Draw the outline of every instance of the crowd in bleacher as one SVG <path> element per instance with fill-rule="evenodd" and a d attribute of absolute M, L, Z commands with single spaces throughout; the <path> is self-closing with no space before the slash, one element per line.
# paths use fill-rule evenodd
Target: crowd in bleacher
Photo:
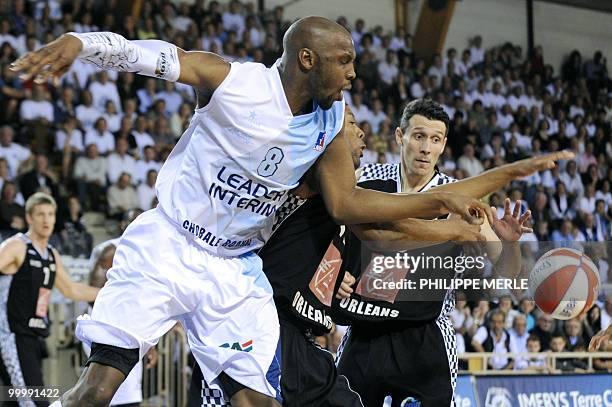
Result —
<path fill-rule="evenodd" d="M 59 83 L 22 82 L 9 68 L 11 61 L 68 31 L 114 31 L 130 39 L 159 38 L 189 50 L 203 50 L 217 53 L 231 61 L 255 61 L 271 66 L 280 55 L 283 34 L 289 23 L 281 6 L 260 14 L 253 2 L 230 1 L 227 5 L 214 1 L 176 4 L 163 0 L 142 2 L 139 18 L 120 14 L 118 1 L 81 0 L 0 0 L 0 231 L 4 237 L 25 228 L 24 200 L 40 189 L 52 193 L 60 207 L 55 242 L 65 254 L 88 257 L 92 241 L 80 217 L 87 211 L 103 212 L 109 219 L 120 219 L 132 208 L 149 209 L 155 205 L 154 183 L 159 169 L 189 121 L 197 100 L 191 87 L 125 73 L 106 72 L 81 62 L 76 62 Z M 340 16 L 337 21 L 350 31 L 356 47 L 356 79 L 345 97 L 366 135 L 367 146 L 362 163 L 399 162 L 399 150 L 393 136 L 404 104 L 414 98 L 429 97 L 441 103 L 451 120 L 446 149 L 438 167 L 458 179 L 472 176 L 494 167 L 543 152 L 569 148 L 576 153 L 576 159 L 508 186 L 488 197 L 491 204 L 500 207 L 506 197 L 522 200 L 523 210 L 531 209 L 534 233 L 525 236 L 524 255 L 537 251 L 537 242 L 589 242 L 589 254 L 598 266 L 602 284 L 612 282 L 609 265 L 610 247 L 604 243 L 612 237 L 612 141 L 612 88 L 605 57 L 600 51 L 589 57 L 568 49 L 568 57 L 560 68 L 546 63 L 545 50 L 538 46 L 531 53 L 509 42 L 485 49 L 478 34 L 462 51 L 451 48 L 427 61 L 413 51 L 412 36 L 401 28 L 391 33 L 388 28 L 368 26 L 361 18 L 353 23 Z M 452 318 L 465 350 L 545 350 L 581 350 L 595 332 L 609 324 L 612 317 L 612 297 L 602 298 L 596 307 L 580 319 L 561 323 L 534 312 L 531 301 L 469 304 L 459 301 Z M 538 360 L 512 360 L 502 357 L 492 360 L 493 369 L 538 367 Z M 491 342 L 491 333 L 497 329 L 505 339 Z M 602 361 L 598 367 L 611 369 L 610 361 Z M 336 340 L 328 337 L 330 349 Z"/>

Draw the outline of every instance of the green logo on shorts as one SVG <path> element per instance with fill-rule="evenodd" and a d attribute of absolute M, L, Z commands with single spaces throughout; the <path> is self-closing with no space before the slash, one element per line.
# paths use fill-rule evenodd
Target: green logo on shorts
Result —
<path fill-rule="evenodd" d="M 220 345 L 220 347 L 225 348 L 229 348 L 233 350 L 241 351 L 246 352 L 250 352 L 253 348 L 253 340 L 251 339 L 244 343 L 234 342 L 232 344 L 228 343 L 223 343 L 225 344 Z"/>

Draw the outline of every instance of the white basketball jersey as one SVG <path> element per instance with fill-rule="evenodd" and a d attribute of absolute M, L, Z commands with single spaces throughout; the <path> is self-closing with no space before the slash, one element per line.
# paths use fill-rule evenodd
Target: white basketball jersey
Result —
<path fill-rule="evenodd" d="M 164 213 L 206 250 L 222 256 L 236 256 L 259 248 L 269 237 L 275 213 L 285 200 L 287 191 L 297 186 L 301 177 L 323 152 L 325 148 L 342 128 L 344 115 L 344 102 L 335 102 L 328 111 L 317 107 L 311 113 L 294 117 L 286 99 L 277 67 L 268 68 L 258 63 L 232 63 L 229 74 L 216 90 L 207 106 L 196 110 L 189 127 L 178 142 L 159 173 L 156 188 L 159 204 Z"/>

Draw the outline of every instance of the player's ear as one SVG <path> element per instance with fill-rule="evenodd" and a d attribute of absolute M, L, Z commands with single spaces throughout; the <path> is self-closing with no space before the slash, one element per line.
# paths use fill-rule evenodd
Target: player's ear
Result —
<path fill-rule="evenodd" d="M 317 58 L 313 50 L 307 48 L 303 48 L 299 50 L 298 57 L 300 66 L 304 71 L 308 71 L 313 68 Z"/>
<path fill-rule="evenodd" d="M 403 143 L 402 139 L 403 137 L 403 133 L 402 129 L 398 126 L 395 130 L 395 135 L 396 143 L 401 146 Z"/>

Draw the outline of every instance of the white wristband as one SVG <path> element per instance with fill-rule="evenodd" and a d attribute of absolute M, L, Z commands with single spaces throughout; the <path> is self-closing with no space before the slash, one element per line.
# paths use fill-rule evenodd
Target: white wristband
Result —
<path fill-rule="evenodd" d="M 130 41 L 118 34 L 110 32 L 75 33 L 71 32 L 68 34 L 80 39 L 83 44 L 83 48 L 78 58 L 103 68 L 126 72 L 133 72 L 174 82 L 178 80 L 180 73 L 180 65 L 177 48 L 174 44 L 158 40 L 140 40 Z"/>

